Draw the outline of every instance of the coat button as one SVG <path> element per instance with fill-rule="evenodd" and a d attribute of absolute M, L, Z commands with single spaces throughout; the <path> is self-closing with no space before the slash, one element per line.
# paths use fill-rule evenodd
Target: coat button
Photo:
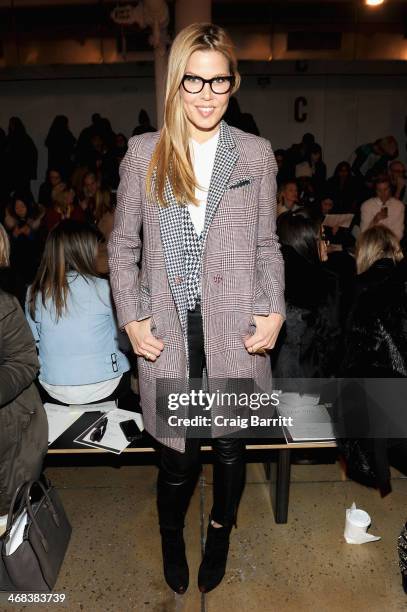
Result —
<path fill-rule="evenodd" d="M 222 275 L 218 274 L 216 275 L 214 275 L 213 280 L 214 283 L 218 284 L 222 282 L 223 280 L 223 279 Z"/>
<path fill-rule="evenodd" d="M 183 278 L 179 276 L 176 276 L 174 280 L 176 282 L 174 283 L 178 285 L 182 284 L 183 280 Z"/>

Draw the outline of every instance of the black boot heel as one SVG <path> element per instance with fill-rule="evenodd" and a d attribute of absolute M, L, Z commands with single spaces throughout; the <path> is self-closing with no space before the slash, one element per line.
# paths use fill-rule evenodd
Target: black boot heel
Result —
<path fill-rule="evenodd" d="M 200 591 L 205 593 L 211 591 L 219 585 L 223 578 L 225 573 L 229 547 L 229 538 L 232 526 L 225 526 L 216 528 L 211 525 L 211 518 L 210 516 L 207 533 L 204 556 L 199 568 L 198 577 L 198 586 Z M 236 521 L 234 523 L 236 528 Z"/>
<path fill-rule="evenodd" d="M 185 552 L 185 545 L 182 529 L 170 529 L 160 528 L 162 547 L 164 574 L 167 583 L 173 591 L 179 594 L 185 593 L 189 584 L 189 570 Z"/>

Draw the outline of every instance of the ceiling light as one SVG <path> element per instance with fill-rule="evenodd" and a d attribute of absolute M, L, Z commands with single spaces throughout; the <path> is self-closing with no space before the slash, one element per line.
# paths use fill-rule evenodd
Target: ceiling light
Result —
<path fill-rule="evenodd" d="M 365 0 L 365 4 L 368 6 L 378 6 L 384 3 L 384 0 Z"/>

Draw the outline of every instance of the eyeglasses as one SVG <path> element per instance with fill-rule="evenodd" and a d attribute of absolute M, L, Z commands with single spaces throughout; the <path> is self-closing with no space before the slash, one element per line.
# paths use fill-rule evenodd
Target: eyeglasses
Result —
<path fill-rule="evenodd" d="M 229 76 L 220 76 L 209 79 L 204 79 L 201 77 L 194 75 L 190 75 L 186 74 L 183 78 L 181 83 L 184 89 L 189 93 L 195 94 L 201 92 L 207 82 L 208 82 L 213 93 L 218 94 L 224 94 L 229 92 L 235 81 L 235 77 L 231 75 Z"/>
<path fill-rule="evenodd" d="M 103 437 L 106 431 L 107 424 L 108 420 L 105 416 L 100 422 L 98 426 L 91 432 L 90 437 L 91 441 L 95 442 L 99 442 Z"/>

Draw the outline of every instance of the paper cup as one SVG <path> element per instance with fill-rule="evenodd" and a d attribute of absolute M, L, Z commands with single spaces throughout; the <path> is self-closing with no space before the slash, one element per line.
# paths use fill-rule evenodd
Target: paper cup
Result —
<path fill-rule="evenodd" d="M 355 509 L 349 509 L 346 514 L 346 520 L 344 534 L 345 539 L 357 543 L 362 543 L 366 537 L 366 531 L 372 521 L 368 513 L 360 509 Z"/>
<path fill-rule="evenodd" d="M 365 531 L 369 526 L 371 522 L 371 518 L 367 512 L 361 509 L 351 509 L 347 517 L 349 522 L 356 527 L 363 528 Z"/>

